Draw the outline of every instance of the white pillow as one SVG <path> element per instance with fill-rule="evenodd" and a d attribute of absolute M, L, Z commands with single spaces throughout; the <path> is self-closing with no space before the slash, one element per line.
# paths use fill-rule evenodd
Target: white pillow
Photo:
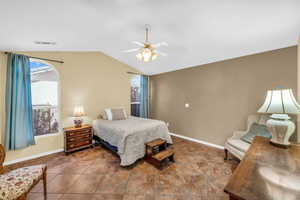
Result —
<path fill-rule="evenodd" d="M 112 120 L 112 113 L 110 108 L 108 108 L 104 110 L 107 118 L 107 120 Z"/>

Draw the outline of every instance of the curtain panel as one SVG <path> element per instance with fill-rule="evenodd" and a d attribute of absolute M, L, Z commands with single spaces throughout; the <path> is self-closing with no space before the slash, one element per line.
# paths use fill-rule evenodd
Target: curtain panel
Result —
<path fill-rule="evenodd" d="M 12 54 L 8 54 L 7 72 L 6 81 L 6 124 L 5 145 L 7 150 L 14 150 L 19 149 L 35 144 L 33 132 L 32 121 L 32 108 L 31 87 L 31 83 L 30 62 L 28 57 L 23 55 Z"/>
<path fill-rule="evenodd" d="M 149 76 L 143 75 L 141 75 L 140 82 L 140 117 L 147 118 L 149 118 Z"/>

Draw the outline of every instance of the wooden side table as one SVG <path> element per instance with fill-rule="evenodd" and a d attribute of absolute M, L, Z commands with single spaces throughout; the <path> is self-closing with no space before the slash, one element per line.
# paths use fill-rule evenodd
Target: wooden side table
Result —
<path fill-rule="evenodd" d="M 92 147 L 92 140 L 93 136 L 92 127 L 91 125 L 83 125 L 83 126 L 78 128 L 72 127 L 64 128 L 64 145 L 65 153 L 67 154 L 74 151 L 85 148 Z"/>

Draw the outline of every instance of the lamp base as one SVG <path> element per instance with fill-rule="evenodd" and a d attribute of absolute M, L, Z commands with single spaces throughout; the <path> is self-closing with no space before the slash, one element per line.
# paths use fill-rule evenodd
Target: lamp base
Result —
<path fill-rule="evenodd" d="M 290 138 L 293 133 L 295 129 L 295 125 L 290 119 L 289 121 L 289 116 L 285 114 L 279 114 L 281 115 L 275 114 L 273 114 L 266 124 L 268 129 L 272 135 L 272 137 L 270 141 L 273 144 L 277 146 L 286 148 L 290 146 L 289 138 Z"/>
<path fill-rule="evenodd" d="M 74 126 L 75 128 L 79 128 L 83 126 L 82 125 L 83 120 L 81 119 L 74 119 Z"/>

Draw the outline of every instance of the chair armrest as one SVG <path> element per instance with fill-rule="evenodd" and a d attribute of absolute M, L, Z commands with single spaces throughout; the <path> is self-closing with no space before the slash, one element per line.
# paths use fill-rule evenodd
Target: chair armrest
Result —
<path fill-rule="evenodd" d="M 230 138 L 235 139 L 239 139 L 247 133 L 246 131 L 234 131 L 233 134 L 234 135 Z"/>

